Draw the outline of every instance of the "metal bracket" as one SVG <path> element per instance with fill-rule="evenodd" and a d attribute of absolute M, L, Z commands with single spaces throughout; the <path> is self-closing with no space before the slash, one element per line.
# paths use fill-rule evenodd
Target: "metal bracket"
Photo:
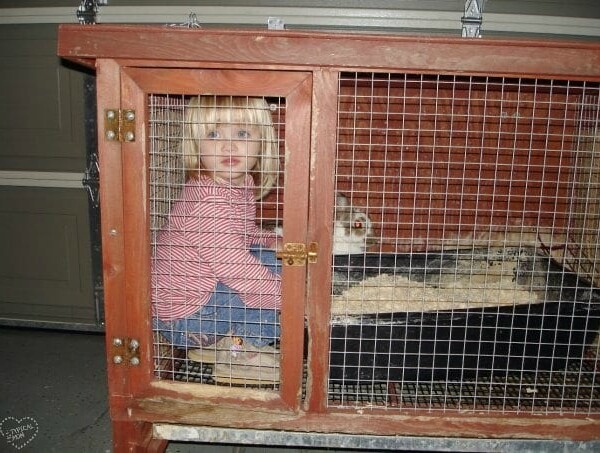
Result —
<path fill-rule="evenodd" d="M 177 27 L 194 29 L 198 29 L 202 28 L 196 14 L 192 12 L 188 15 L 188 19 L 186 22 L 180 23 L 168 24 L 169 27 Z"/>
<path fill-rule="evenodd" d="M 461 19 L 462 27 L 462 37 L 473 38 L 477 38 L 481 37 L 482 14 L 485 0 L 465 0 L 465 6 L 464 15 Z"/>
<path fill-rule="evenodd" d="M 139 350 L 140 345 L 138 340 L 129 338 L 123 338 L 115 337 L 112 342 L 111 351 L 112 362 L 117 365 L 122 364 L 129 364 L 135 366 L 140 365 Z"/>
<path fill-rule="evenodd" d="M 307 245 L 303 243 L 284 243 L 282 251 L 277 253 L 277 257 L 282 260 L 284 265 L 293 266 L 304 266 L 308 260 L 308 263 L 313 264 L 317 262 L 318 252 L 318 245 L 316 242 L 312 242 Z"/>
<path fill-rule="evenodd" d="M 82 184 L 87 191 L 89 196 L 89 200 L 93 208 L 96 209 L 99 207 L 99 167 L 97 154 L 93 153 L 90 157 L 90 161 L 88 166 L 85 172 L 82 180 Z"/>
<path fill-rule="evenodd" d="M 269 17 L 267 21 L 267 24 L 268 30 L 284 30 L 285 28 L 285 23 L 283 19 L 278 17 Z"/>
<path fill-rule="evenodd" d="M 105 124 L 105 139 L 112 141 L 131 142 L 135 141 L 135 111 L 130 109 L 123 110 L 119 109 L 107 109 L 104 116 Z"/>
<path fill-rule="evenodd" d="M 76 11 L 76 16 L 80 24 L 96 24 L 96 15 L 99 9 L 99 6 L 104 6 L 108 4 L 108 0 L 81 0 L 80 4 Z"/>

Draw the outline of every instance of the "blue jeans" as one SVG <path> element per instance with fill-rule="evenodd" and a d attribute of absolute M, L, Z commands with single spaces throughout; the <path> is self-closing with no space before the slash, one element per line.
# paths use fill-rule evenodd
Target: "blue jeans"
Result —
<path fill-rule="evenodd" d="M 219 281 L 208 302 L 197 312 L 185 318 L 169 321 L 164 321 L 154 318 L 154 329 L 159 331 L 174 346 L 185 348 L 192 347 L 198 347 L 215 342 L 217 337 L 232 334 L 241 337 L 255 346 L 260 347 L 273 343 L 280 337 L 279 311 L 275 309 L 247 308 L 238 293 Z M 281 274 L 281 262 L 277 259 L 274 250 L 252 247 L 250 251 L 266 267 L 272 272 L 277 274 Z"/>

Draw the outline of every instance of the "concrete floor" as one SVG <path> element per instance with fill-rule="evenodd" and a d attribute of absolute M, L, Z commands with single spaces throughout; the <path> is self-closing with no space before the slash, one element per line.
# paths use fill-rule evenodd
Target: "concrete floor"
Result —
<path fill-rule="evenodd" d="M 39 453 L 55 452 L 66 453 L 111 453 L 111 430 L 108 412 L 105 370 L 104 335 L 98 334 L 0 327 L 0 383 L 0 452 Z M 244 447 L 238 446 L 171 442 L 167 449 L 168 453 L 208 452 L 213 453 L 260 453 L 330 452 L 334 450 L 263 447 L 259 446 Z M 14 437 L 10 437 L 18 428 L 24 428 Z"/>
<path fill-rule="evenodd" d="M 79 334 L 51 331 L 9 328 L 0 328 L 1 357 L 0 378 L 2 384 L 2 397 L 0 401 L 0 421 L 4 421 L 0 446 L 1 452 L 111 452 L 111 434 L 107 402 L 107 392 L 105 376 L 104 336 L 96 334 Z M 33 426 L 32 433 L 38 426 L 38 432 L 16 440 L 11 445 L 7 438 L 6 428 L 11 423 L 23 423 L 24 419 Z M 31 440 L 24 448 L 18 449 L 27 440 Z"/>

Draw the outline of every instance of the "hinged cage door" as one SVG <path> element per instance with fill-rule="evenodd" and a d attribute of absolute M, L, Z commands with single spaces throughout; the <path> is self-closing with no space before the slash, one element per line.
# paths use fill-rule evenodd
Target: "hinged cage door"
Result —
<path fill-rule="evenodd" d="M 121 110 L 135 112 L 135 131 L 122 141 L 125 282 L 123 306 L 114 308 L 126 317 L 127 332 L 121 335 L 139 341 L 139 362 L 114 365 L 127 367 L 131 394 L 177 390 L 205 397 L 205 389 L 214 398 L 241 398 L 277 408 L 297 408 L 302 379 L 305 284 L 306 266 L 280 266 L 275 259 L 275 247 L 283 248 L 283 226 L 287 243 L 306 243 L 307 189 L 309 163 L 311 74 L 296 72 L 121 68 Z"/>

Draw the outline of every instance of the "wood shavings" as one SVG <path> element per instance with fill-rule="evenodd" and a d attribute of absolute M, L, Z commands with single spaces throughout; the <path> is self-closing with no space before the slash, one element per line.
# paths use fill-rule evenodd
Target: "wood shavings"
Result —
<path fill-rule="evenodd" d="M 374 277 L 370 277 L 351 287 L 338 296 L 332 298 L 332 315 L 404 312 L 417 312 L 472 308 L 480 308 L 486 306 L 500 306 L 533 303 L 538 301 L 537 295 L 522 287 L 512 280 L 512 276 L 504 274 L 449 276 L 439 280 L 439 286 L 433 286 L 425 282 L 414 281 L 402 275 L 382 274 Z"/>

